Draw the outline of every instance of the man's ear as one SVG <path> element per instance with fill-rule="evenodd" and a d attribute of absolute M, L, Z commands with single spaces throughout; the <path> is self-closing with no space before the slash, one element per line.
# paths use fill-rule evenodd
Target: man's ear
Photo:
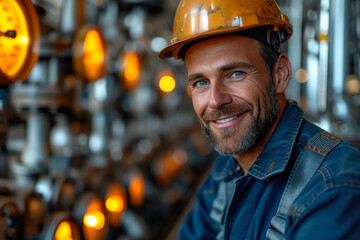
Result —
<path fill-rule="evenodd" d="M 275 87 L 277 93 L 284 93 L 286 89 L 288 86 L 291 76 L 291 65 L 290 61 L 286 55 L 282 53 L 279 56 L 277 61 L 273 69 L 273 76 Z"/>

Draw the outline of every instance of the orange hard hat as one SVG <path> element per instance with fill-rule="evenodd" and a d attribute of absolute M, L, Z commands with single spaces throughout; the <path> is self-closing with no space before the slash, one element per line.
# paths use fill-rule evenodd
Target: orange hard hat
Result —
<path fill-rule="evenodd" d="M 281 33 L 281 42 L 286 41 L 292 34 L 292 26 L 286 15 L 282 14 L 277 4 L 274 0 L 182 0 L 179 4 L 175 15 L 173 27 L 173 35 L 169 45 L 162 50 L 159 54 L 159 58 L 166 58 L 173 57 L 176 59 L 180 58 L 179 54 L 184 45 L 200 39 L 217 35 L 226 34 L 242 31 L 248 29 L 270 26 L 272 30 Z"/>

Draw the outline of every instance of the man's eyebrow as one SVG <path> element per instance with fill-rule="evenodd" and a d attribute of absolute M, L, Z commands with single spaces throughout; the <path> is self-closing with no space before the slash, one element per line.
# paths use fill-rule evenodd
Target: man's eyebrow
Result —
<path fill-rule="evenodd" d="M 231 63 L 218 67 L 218 71 L 220 72 L 224 72 L 229 71 L 235 69 L 244 70 L 248 70 L 253 68 L 254 67 L 250 64 L 243 62 L 235 62 Z M 194 81 L 198 79 L 205 78 L 205 75 L 201 73 L 195 73 L 188 76 L 188 82 L 190 82 Z"/>
<path fill-rule="evenodd" d="M 204 74 L 200 73 L 194 73 L 196 74 L 192 74 L 188 76 L 188 82 L 191 82 L 196 80 L 197 79 L 204 78 L 205 76 Z"/>
<path fill-rule="evenodd" d="M 234 69 L 247 70 L 252 68 L 254 67 L 250 64 L 243 62 L 235 62 L 233 63 L 227 64 L 219 67 L 218 70 L 218 71 L 223 72 L 229 71 Z"/>

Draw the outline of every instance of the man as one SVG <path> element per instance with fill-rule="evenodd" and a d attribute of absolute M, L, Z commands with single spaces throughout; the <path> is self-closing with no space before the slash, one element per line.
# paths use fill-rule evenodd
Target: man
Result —
<path fill-rule="evenodd" d="M 292 27 L 286 16 L 282 14 L 274 0 L 181 0 L 174 21 L 174 35 L 170 45 L 160 52 L 161 58 L 172 57 L 183 59 L 187 71 L 194 109 L 203 130 L 216 150 L 221 154 L 217 160 L 212 173 L 199 189 L 195 206 L 185 220 L 179 234 L 180 239 L 360 239 L 360 153 L 352 145 L 333 136 L 304 119 L 302 111 L 295 102 L 286 100 L 285 94 L 291 75 L 291 65 L 287 56 L 279 51 L 280 43 L 288 39 L 292 33 Z"/>

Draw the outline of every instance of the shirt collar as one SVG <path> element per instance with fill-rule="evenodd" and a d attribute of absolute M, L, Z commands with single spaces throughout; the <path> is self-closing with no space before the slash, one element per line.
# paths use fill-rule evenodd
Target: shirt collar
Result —
<path fill-rule="evenodd" d="M 253 165 L 249 168 L 248 174 L 260 179 L 266 179 L 276 174 L 283 172 L 289 161 L 303 118 L 303 111 L 298 106 L 296 102 L 290 101 L 279 123 L 263 151 Z M 239 170 L 239 166 L 236 161 L 232 156 L 220 156 L 216 162 L 214 168 L 214 180 L 225 180 L 228 178 L 232 179 L 242 172 Z"/>

